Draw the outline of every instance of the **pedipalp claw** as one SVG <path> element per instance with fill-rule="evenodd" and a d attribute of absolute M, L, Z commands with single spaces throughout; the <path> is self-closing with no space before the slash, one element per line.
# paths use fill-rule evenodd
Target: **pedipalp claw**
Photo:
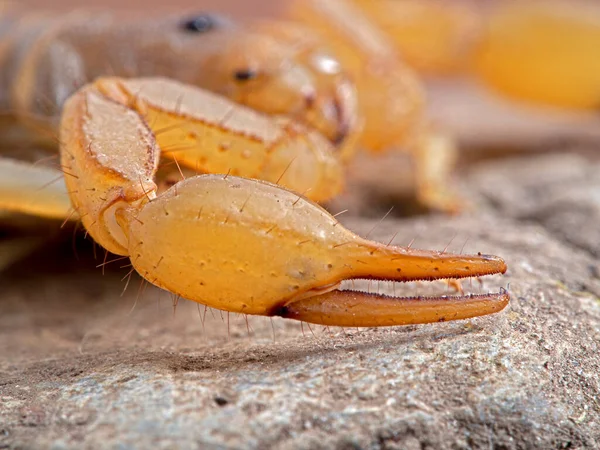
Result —
<path fill-rule="evenodd" d="M 223 113 L 209 124 L 218 131 L 217 123 L 227 122 L 227 140 L 234 134 L 239 138 L 237 151 L 257 136 L 247 134 L 249 130 L 266 133 L 258 124 L 270 123 L 249 110 L 238 109 L 206 94 L 158 78 L 134 82 L 115 79 L 101 79 L 79 91 L 64 105 L 61 165 L 72 175 L 65 179 L 74 206 L 91 236 L 112 253 L 129 256 L 134 269 L 149 282 L 182 297 L 216 308 L 237 313 L 271 316 L 276 315 L 323 324 L 362 326 L 396 325 L 468 318 L 501 310 L 510 299 L 506 293 L 471 296 L 402 299 L 363 293 L 335 291 L 342 281 L 356 279 L 404 281 L 454 279 L 504 273 L 507 265 L 501 258 L 487 255 L 459 255 L 386 245 L 362 238 L 345 228 L 323 208 L 298 193 L 269 182 L 229 175 L 203 175 L 186 178 L 160 194 L 154 180 L 161 152 L 168 143 L 164 133 L 156 140 L 151 126 L 170 129 L 173 124 L 154 120 L 170 118 L 176 113 L 183 117 L 188 111 L 201 111 L 212 98 L 214 110 L 219 103 Z M 327 146 L 305 146 L 307 159 L 321 160 L 322 175 L 311 184 L 317 186 L 337 181 L 335 166 L 326 164 Z M 258 150 L 269 156 L 267 167 L 282 155 L 293 156 L 292 140 L 276 138 L 281 145 L 278 151 L 263 143 Z M 162 90 L 172 90 L 172 105 L 164 112 L 165 104 L 156 100 Z M 222 137 L 205 138 L 203 144 L 217 148 Z M 195 122 L 199 130 L 210 130 L 205 118 Z M 304 169 L 315 172 L 311 163 L 296 173 L 301 180 Z M 133 95 L 138 83 L 143 83 L 144 92 Z M 277 135 L 287 131 L 272 124 Z M 174 100 L 180 93 L 184 99 L 180 104 Z M 204 146 L 196 142 L 195 150 L 203 151 Z M 185 141 L 184 135 L 173 142 Z"/>
<path fill-rule="evenodd" d="M 507 266 L 501 258 L 487 255 L 460 255 L 390 246 L 361 238 L 346 229 L 322 208 L 297 194 L 268 183 L 240 178 L 208 175 L 185 179 L 138 211 L 124 212 L 133 266 L 149 281 L 181 296 L 214 307 L 240 313 L 287 317 L 314 323 L 345 326 L 385 326 L 461 319 L 497 312 L 505 307 L 509 299 L 506 293 L 469 296 L 404 299 L 337 289 L 343 280 L 364 279 L 407 281 L 472 277 L 505 272 Z"/>
<path fill-rule="evenodd" d="M 349 327 L 375 327 L 431 323 L 465 319 L 499 312 L 509 304 L 510 296 L 506 290 L 493 294 L 434 297 L 418 297 L 398 298 L 354 291 L 343 291 L 335 290 L 324 294 L 292 302 L 274 311 L 274 315 L 306 322 L 323 325 Z"/>

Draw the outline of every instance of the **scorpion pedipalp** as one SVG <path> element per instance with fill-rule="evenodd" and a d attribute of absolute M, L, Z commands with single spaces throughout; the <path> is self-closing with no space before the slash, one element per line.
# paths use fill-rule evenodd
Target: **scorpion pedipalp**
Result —
<path fill-rule="evenodd" d="M 361 278 L 403 281 L 469 277 L 505 272 L 507 266 L 500 258 L 482 255 L 462 256 L 390 246 L 364 239 L 349 231 L 320 206 L 295 191 L 264 181 L 234 176 L 230 172 L 189 177 L 160 194 L 154 180 L 161 151 L 168 153 L 168 147 L 185 145 L 180 161 L 192 167 L 196 164 L 229 164 L 248 177 L 264 168 L 286 146 L 305 156 L 299 162 L 320 175 L 308 177 L 317 189 L 330 188 L 326 182 L 341 182 L 335 176 L 336 159 L 329 153 L 329 141 L 312 139 L 310 130 L 299 128 L 292 134 L 280 123 L 202 91 L 162 79 L 123 80 L 107 77 L 81 89 L 65 105 L 61 127 L 61 157 L 72 202 L 87 230 L 97 242 L 114 253 L 130 256 L 133 267 L 149 282 L 189 299 L 227 311 L 270 316 L 278 315 L 316 323 L 360 326 L 395 325 L 457 319 L 496 312 L 505 306 L 509 298 L 504 292 L 481 297 L 433 298 L 424 301 L 392 299 L 355 292 L 351 294 L 334 291 L 343 280 Z M 244 163 L 243 149 L 252 145 L 253 158 L 263 158 L 262 164 Z M 218 159 L 226 140 L 230 159 Z"/>

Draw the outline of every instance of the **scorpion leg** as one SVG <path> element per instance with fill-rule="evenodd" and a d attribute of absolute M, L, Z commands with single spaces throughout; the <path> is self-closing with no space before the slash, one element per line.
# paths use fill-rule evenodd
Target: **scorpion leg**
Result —
<path fill-rule="evenodd" d="M 201 175 L 187 178 L 159 195 L 153 179 L 158 165 L 160 149 L 155 137 L 159 120 L 148 119 L 145 96 L 118 96 L 123 84 L 118 80 L 105 79 L 81 89 L 65 105 L 61 127 L 61 156 L 63 164 L 73 176 L 66 179 L 73 203 L 89 233 L 102 245 L 112 252 L 130 257 L 134 268 L 148 281 L 183 297 L 213 307 L 239 313 L 286 317 L 330 325 L 378 326 L 450 320 L 492 313 L 500 310 L 509 302 L 506 292 L 478 296 L 437 297 L 428 299 L 394 299 L 357 292 L 345 293 L 336 291 L 343 280 L 361 278 L 404 281 L 470 277 L 505 272 L 506 266 L 501 258 L 482 255 L 456 255 L 388 246 L 361 238 L 345 228 L 323 208 L 297 193 L 269 182 L 220 174 Z M 198 91 L 181 85 L 173 85 L 180 102 L 163 103 L 164 114 L 185 115 L 197 119 L 209 112 L 193 100 Z M 223 122 L 221 128 L 232 147 L 243 144 L 248 136 L 239 133 L 244 109 L 232 109 L 230 116 L 239 119 Z M 193 124 L 196 133 L 209 133 L 213 126 L 210 120 Z M 218 152 L 219 139 L 206 139 L 204 143 Z M 162 84 L 164 80 L 146 80 L 145 84 Z"/>
<path fill-rule="evenodd" d="M 0 222 L 11 224 L 19 214 L 26 214 L 45 217 L 51 219 L 65 220 L 77 217 L 73 212 L 68 194 L 63 179 L 63 172 L 50 168 L 17 161 L 12 159 L 0 157 Z M 46 242 L 43 237 L 30 235 L 17 237 L 9 235 L 0 237 L 0 272 L 27 256 Z"/>
<path fill-rule="evenodd" d="M 360 8 L 365 15 L 384 32 L 405 61 L 421 73 L 437 75 L 452 75 L 467 72 L 484 27 L 484 21 L 481 4 L 462 2 L 450 2 L 442 0 L 347 0 Z"/>
<path fill-rule="evenodd" d="M 17 161 L 13 159 L 0 157 L 0 211 L 24 213 L 54 219 L 66 219 L 72 211 L 69 197 L 63 179 L 63 173 L 55 169 Z"/>
<path fill-rule="evenodd" d="M 451 213 L 458 213 L 465 207 L 464 202 L 458 199 L 453 191 L 449 190 L 446 185 L 457 159 L 457 151 L 454 141 L 448 136 L 430 127 L 429 132 L 420 134 L 415 143 L 409 147 L 412 155 L 415 167 L 417 188 L 417 196 L 421 203 L 435 210 Z"/>

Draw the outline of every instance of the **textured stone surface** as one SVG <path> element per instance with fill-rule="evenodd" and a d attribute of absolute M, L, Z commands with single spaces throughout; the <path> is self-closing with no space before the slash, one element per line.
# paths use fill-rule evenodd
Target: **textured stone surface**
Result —
<path fill-rule="evenodd" d="M 600 256 L 600 168 L 600 164 L 592 161 L 576 153 L 565 153 L 538 157 L 526 157 L 488 164 L 483 164 L 473 172 L 472 178 L 487 200 L 500 212 L 524 221 L 539 223 L 562 239 L 579 248 L 592 253 L 596 257 Z M 600 150 L 600 144 L 594 150 Z"/>
<path fill-rule="evenodd" d="M 203 310 L 181 300 L 174 313 L 169 296 L 152 288 L 144 288 L 135 306 L 139 283 L 134 279 L 122 298 L 120 277 L 128 270 L 109 270 L 103 278 L 87 258 L 76 264 L 60 259 L 63 269 L 43 270 L 52 260 L 47 252 L 1 279 L 0 327 L 0 447 L 107 448 L 206 448 L 594 448 L 600 442 L 599 361 L 600 317 L 598 261 L 591 252 L 575 247 L 537 224 L 526 224 L 492 211 L 452 219 L 426 218 L 405 221 L 385 220 L 371 235 L 386 242 L 397 231 L 396 243 L 405 243 L 418 236 L 415 246 L 442 249 L 453 238 L 450 250 L 459 251 L 468 238 L 464 251 L 481 251 L 503 255 L 511 268 L 505 277 L 464 286 L 474 291 L 509 285 L 514 298 L 507 310 L 498 315 L 461 322 L 388 329 L 351 330 L 311 328 L 289 321 L 249 318 L 250 335 L 244 318 L 208 312 L 202 326 Z M 347 217 L 346 224 L 365 234 L 376 221 Z M 423 285 L 405 288 L 427 293 L 430 289 Z"/>

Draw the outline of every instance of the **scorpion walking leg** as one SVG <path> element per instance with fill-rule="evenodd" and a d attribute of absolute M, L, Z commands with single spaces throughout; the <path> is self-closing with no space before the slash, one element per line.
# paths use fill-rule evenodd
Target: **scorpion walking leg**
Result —
<path fill-rule="evenodd" d="M 0 221 L 11 223 L 15 214 L 27 214 L 54 219 L 65 220 L 78 217 L 73 211 L 63 179 L 63 173 L 57 170 L 0 157 Z M 0 272 L 30 254 L 45 242 L 43 237 L 30 235 L 18 237 L 9 235 L 0 238 Z"/>
<path fill-rule="evenodd" d="M 0 157 L 0 211 L 16 212 L 62 220 L 67 218 L 72 211 L 70 200 L 63 179 L 63 173 L 55 169 L 50 168 Z"/>
<path fill-rule="evenodd" d="M 427 299 L 394 299 L 357 292 L 345 293 L 336 290 L 344 279 L 363 278 L 405 281 L 468 277 L 505 272 L 506 266 L 501 258 L 483 255 L 463 256 L 389 246 L 361 238 L 346 229 L 324 209 L 297 193 L 267 182 L 228 175 L 203 175 L 187 178 L 159 195 L 153 179 L 158 164 L 160 148 L 154 136 L 160 132 L 145 115 L 149 108 L 141 94 L 134 99 L 108 95 L 121 83 L 115 79 L 99 81 L 78 91 L 65 105 L 61 129 L 62 163 L 74 176 L 66 179 L 74 205 L 91 235 L 104 247 L 116 253 L 129 256 L 135 269 L 148 281 L 181 296 L 209 306 L 233 312 L 271 316 L 275 315 L 323 324 L 363 326 L 395 325 L 458 319 L 500 311 L 509 301 L 505 292 L 480 296 L 439 297 Z M 201 105 L 191 100 L 198 92 L 180 84 L 176 98 L 182 98 L 170 107 L 163 105 L 171 115 L 194 117 Z M 224 122 L 221 126 L 233 147 L 247 138 L 235 132 L 240 122 Z M 209 132 L 213 124 L 208 120 L 203 127 L 199 121 L 194 126 L 197 133 Z M 206 139 L 205 144 L 218 153 L 219 139 Z M 144 84 L 163 83 L 163 80 L 146 80 Z M 243 110 L 234 109 L 230 114 L 239 113 L 243 118 Z"/>
<path fill-rule="evenodd" d="M 459 201 L 453 191 L 448 188 L 450 172 L 455 165 L 457 158 L 457 150 L 453 141 L 449 136 L 430 129 L 428 133 L 420 135 L 410 147 L 412 152 L 415 168 L 415 177 L 417 185 L 417 195 L 422 204 L 437 210 L 441 210 L 451 213 L 458 213 L 464 206 L 464 202 Z"/>
<path fill-rule="evenodd" d="M 467 72 L 484 28 L 483 6 L 474 2 L 457 2 L 441 0 L 346 0 L 356 5 L 379 28 L 384 32 L 405 61 L 422 73 L 437 75 L 455 74 Z"/>

